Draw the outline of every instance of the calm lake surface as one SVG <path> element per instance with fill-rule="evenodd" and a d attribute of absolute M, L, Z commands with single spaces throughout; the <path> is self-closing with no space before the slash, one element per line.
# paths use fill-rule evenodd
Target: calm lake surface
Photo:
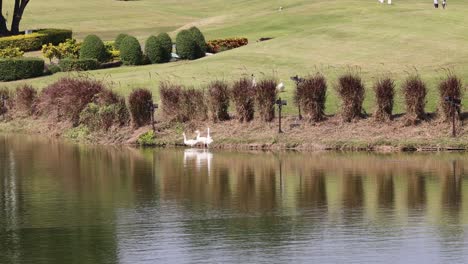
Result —
<path fill-rule="evenodd" d="M 46 139 L 0 135 L 0 263 L 218 263 L 222 262 L 255 263 L 313 262 L 318 263 L 468 263 L 468 171 L 468 154 L 401 154 L 335 153 L 254 153 L 153 149 L 137 149 L 124 147 L 82 146 Z"/>

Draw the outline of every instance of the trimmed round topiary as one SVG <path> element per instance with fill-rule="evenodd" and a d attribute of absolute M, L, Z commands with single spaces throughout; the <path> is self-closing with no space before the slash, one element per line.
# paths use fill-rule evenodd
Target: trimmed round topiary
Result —
<path fill-rule="evenodd" d="M 145 48 L 145 52 L 151 64 L 160 63 L 162 63 L 170 61 L 171 57 L 171 53 L 168 52 L 166 47 L 163 46 L 162 40 L 160 37 L 150 36 L 146 42 Z"/>
<path fill-rule="evenodd" d="M 160 33 L 157 37 L 160 41 L 163 47 L 170 55 L 172 54 L 173 46 L 172 40 L 170 36 L 166 33 Z"/>
<path fill-rule="evenodd" d="M 176 41 L 176 48 L 178 56 L 182 59 L 194 60 L 195 59 L 200 58 L 201 51 L 199 46 L 194 39 L 190 31 L 186 30 L 182 30 L 177 34 Z"/>
<path fill-rule="evenodd" d="M 81 46 L 80 51 L 80 59 L 94 59 L 100 62 L 105 62 L 107 57 L 106 50 L 105 46 L 103 42 L 98 36 L 94 35 L 88 35 L 84 40 Z"/>
<path fill-rule="evenodd" d="M 136 38 L 131 36 L 126 36 L 128 37 L 124 38 L 120 45 L 120 54 L 121 60 L 124 65 L 141 65 L 143 61 L 143 56 L 140 44 Z"/>
<path fill-rule="evenodd" d="M 118 35 L 115 40 L 114 45 L 114 46 L 116 50 L 120 50 L 120 47 L 121 43 L 123 40 L 124 39 L 130 35 L 123 33 L 122 33 Z"/>
<path fill-rule="evenodd" d="M 202 32 L 196 27 L 191 27 L 189 30 L 192 35 L 193 38 L 199 47 L 200 48 L 200 52 L 199 57 L 204 57 L 208 47 L 204 36 Z"/>

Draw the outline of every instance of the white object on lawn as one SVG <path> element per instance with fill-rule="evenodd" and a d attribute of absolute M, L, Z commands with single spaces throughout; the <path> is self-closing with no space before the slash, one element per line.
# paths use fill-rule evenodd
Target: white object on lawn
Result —
<path fill-rule="evenodd" d="M 284 92 L 285 88 L 285 86 L 283 82 L 279 83 L 276 87 L 276 90 L 279 92 Z"/>

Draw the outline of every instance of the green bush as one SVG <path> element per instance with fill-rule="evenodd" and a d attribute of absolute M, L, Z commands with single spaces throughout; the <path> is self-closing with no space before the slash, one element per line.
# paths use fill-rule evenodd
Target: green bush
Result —
<path fill-rule="evenodd" d="M 40 50 L 43 45 L 51 43 L 54 45 L 64 42 L 67 38 L 72 38 L 72 30 L 54 29 L 43 29 L 34 32 L 34 33 L 26 35 L 20 35 L 5 37 L 0 38 L 0 49 L 3 49 L 7 47 L 16 47 L 24 51 L 33 51 Z"/>
<path fill-rule="evenodd" d="M 120 50 L 120 47 L 121 43 L 123 40 L 124 39 L 130 35 L 122 33 L 118 35 L 115 40 L 114 45 L 114 46 L 116 50 Z"/>
<path fill-rule="evenodd" d="M 42 29 L 37 31 L 37 33 L 44 35 L 42 38 L 42 44 L 46 44 L 50 43 L 54 45 L 57 45 L 64 42 L 68 39 L 71 39 L 73 34 L 72 30 L 62 29 Z"/>
<path fill-rule="evenodd" d="M 124 65 L 141 65 L 143 61 L 143 56 L 140 44 L 136 38 L 131 36 L 128 36 L 121 42 L 120 47 L 120 54 L 121 60 Z"/>
<path fill-rule="evenodd" d="M 0 59 L 16 58 L 21 57 L 24 55 L 24 52 L 22 51 L 18 48 L 8 47 L 9 48 L 1 49 L 0 50 Z"/>
<path fill-rule="evenodd" d="M 160 33 L 157 37 L 161 42 L 163 47 L 167 52 L 170 56 L 172 53 L 173 45 L 172 40 L 168 34 L 166 33 Z"/>
<path fill-rule="evenodd" d="M 194 39 L 191 33 L 187 30 L 182 30 L 177 34 L 176 41 L 176 48 L 178 56 L 182 59 L 186 59 L 193 60 L 199 58 L 200 58 L 201 51 L 199 46 L 195 40 Z"/>
<path fill-rule="evenodd" d="M 62 71 L 66 72 L 67 71 L 82 71 L 95 70 L 99 68 L 99 63 L 97 60 L 93 59 L 78 59 L 66 58 L 61 60 L 60 59 L 59 65 Z"/>
<path fill-rule="evenodd" d="M 54 57 L 58 59 L 59 60 L 65 58 L 72 58 L 76 59 L 79 58 L 79 55 L 82 43 L 77 42 L 76 39 L 68 39 L 64 42 L 57 45 L 54 45 L 51 43 L 42 46 L 42 52 L 43 56 L 51 61 Z"/>
<path fill-rule="evenodd" d="M 169 62 L 171 58 L 171 53 L 167 51 L 167 47 L 163 47 L 163 41 L 160 37 L 150 36 L 147 40 L 145 46 L 145 52 L 151 64 Z"/>
<path fill-rule="evenodd" d="M 44 71 L 44 60 L 36 58 L 13 58 L 11 59 L 0 59 L 0 81 L 10 81 L 24 79 L 41 76 Z"/>
<path fill-rule="evenodd" d="M 62 71 L 61 67 L 59 65 L 53 64 L 51 64 L 47 66 L 48 71 L 50 74 L 54 74 Z"/>
<path fill-rule="evenodd" d="M 199 51 L 200 51 L 199 57 L 204 57 L 208 47 L 204 36 L 202 32 L 196 27 L 191 27 L 189 30 L 193 38 L 199 47 Z"/>
<path fill-rule="evenodd" d="M 108 57 L 107 54 L 105 46 L 103 42 L 98 36 L 94 35 L 88 35 L 84 40 L 81 46 L 79 59 L 94 59 L 100 62 L 105 62 Z"/>

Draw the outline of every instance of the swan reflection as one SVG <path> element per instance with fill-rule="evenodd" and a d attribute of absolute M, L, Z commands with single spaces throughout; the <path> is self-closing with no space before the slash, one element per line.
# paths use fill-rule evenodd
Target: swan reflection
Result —
<path fill-rule="evenodd" d="M 184 167 L 187 167 L 188 162 L 191 161 L 195 161 L 196 167 L 198 169 L 203 168 L 201 167 L 206 167 L 208 171 L 208 175 L 210 175 L 211 171 L 211 162 L 213 158 L 213 155 L 209 150 L 205 149 L 197 149 L 193 148 L 191 149 L 186 149 L 184 152 Z"/>

